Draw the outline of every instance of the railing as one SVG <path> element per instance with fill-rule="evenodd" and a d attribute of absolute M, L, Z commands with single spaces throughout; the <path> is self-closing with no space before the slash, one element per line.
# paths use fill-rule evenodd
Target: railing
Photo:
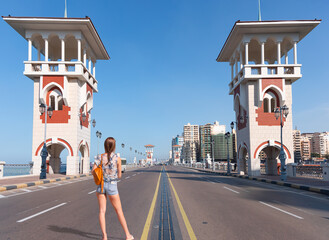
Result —
<path fill-rule="evenodd" d="M 12 176 L 26 175 L 30 174 L 31 166 L 30 164 L 5 164 L 4 167 L 4 172 L 3 177 Z"/>
<path fill-rule="evenodd" d="M 320 165 L 297 165 L 296 168 L 296 176 L 299 177 L 307 177 L 321 179 L 323 178 L 323 167 Z"/>
<path fill-rule="evenodd" d="M 273 77 L 278 78 L 284 78 L 288 77 L 293 80 L 295 79 L 296 80 L 301 77 L 301 71 L 300 73 L 301 65 L 299 64 L 264 64 L 262 65 L 259 64 L 255 65 L 244 65 L 242 69 L 240 69 L 240 71 L 234 75 L 230 83 L 229 84 L 231 94 L 233 90 L 242 80 L 246 79 L 271 78 Z"/>
<path fill-rule="evenodd" d="M 97 81 L 95 78 L 82 62 L 71 62 L 67 61 L 63 62 L 51 61 L 46 62 L 44 61 L 25 61 L 25 69 L 24 74 L 29 76 L 30 75 L 34 76 L 35 75 L 58 74 L 66 74 L 79 77 L 83 76 L 84 79 L 89 82 L 90 85 L 94 86 L 95 89 L 97 89 Z"/>

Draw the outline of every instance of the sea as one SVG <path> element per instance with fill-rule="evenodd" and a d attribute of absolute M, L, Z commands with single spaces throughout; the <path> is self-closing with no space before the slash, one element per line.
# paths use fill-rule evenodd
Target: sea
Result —
<path fill-rule="evenodd" d="M 28 164 L 7 164 L 5 165 L 4 166 L 4 170 L 3 177 L 13 176 L 28 175 L 30 174 L 30 165 Z M 66 171 L 66 164 L 61 164 L 60 171 L 60 173 L 65 173 Z"/>

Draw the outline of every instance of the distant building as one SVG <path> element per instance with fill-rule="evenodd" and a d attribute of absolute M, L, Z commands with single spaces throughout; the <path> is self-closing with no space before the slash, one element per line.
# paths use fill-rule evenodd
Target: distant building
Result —
<path fill-rule="evenodd" d="M 209 154 L 210 157 L 212 157 L 212 149 L 211 142 L 212 140 L 211 136 L 211 132 L 212 124 L 208 124 L 210 123 L 204 125 L 200 125 L 199 130 L 200 128 L 200 158 L 201 162 L 202 160 L 207 158 L 207 154 Z"/>
<path fill-rule="evenodd" d="M 226 161 L 227 159 L 227 141 L 225 138 L 225 125 L 221 125 L 217 122 L 216 121 L 212 128 L 211 134 L 214 141 L 214 155 L 215 161 Z M 233 157 L 232 138 L 232 134 L 231 134 L 229 139 L 228 140 L 229 157 L 232 161 Z"/>
<path fill-rule="evenodd" d="M 173 147 L 172 158 L 174 163 L 180 163 L 181 161 L 182 145 L 174 145 Z"/>
<path fill-rule="evenodd" d="M 176 157 L 177 157 L 177 153 L 175 156 L 174 152 L 178 150 L 180 151 L 178 155 L 179 155 L 180 159 L 179 157 L 179 162 L 181 162 L 182 154 L 182 148 L 184 143 L 184 139 L 183 136 L 181 136 L 177 135 L 177 136 L 172 138 L 172 146 L 171 144 L 172 149 L 172 151 L 171 149 L 172 154 L 171 156 L 172 160 L 177 162 L 178 161 Z M 174 146 L 182 146 L 178 149 L 174 149 Z"/>
<path fill-rule="evenodd" d="M 310 159 L 311 157 L 311 143 L 308 137 L 302 135 L 301 138 L 301 157 L 302 161 L 305 161 Z"/>
<path fill-rule="evenodd" d="M 329 136 L 328 132 L 315 132 L 313 136 L 313 142 L 312 140 L 313 146 L 312 153 L 319 154 L 320 156 L 320 157 L 325 155 L 328 154 L 329 151 L 328 146 L 328 142 Z"/>
<path fill-rule="evenodd" d="M 186 161 L 184 162 L 196 161 L 198 157 L 200 140 L 199 139 L 199 125 L 192 125 L 189 123 L 186 125 L 184 125 L 183 134 L 184 139 L 183 148 L 183 154 L 182 158 Z"/>
<path fill-rule="evenodd" d="M 300 130 L 295 129 L 294 131 L 293 129 L 293 143 L 294 157 L 294 161 L 295 163 L 299 163 L 301 159 L 301 134 Z"/>

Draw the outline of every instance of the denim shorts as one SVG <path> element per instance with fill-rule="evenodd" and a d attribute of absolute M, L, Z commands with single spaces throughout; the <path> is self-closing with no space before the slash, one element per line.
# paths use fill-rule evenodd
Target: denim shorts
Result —
<path fill-rule="evenodd" d="M 110 182 L 104 182 L 103 191 L 102 193 L 101 190 L 101 185 L 98 185 L 96 192 L 105 194 L 110 195 L 114 195 L 118 194 L 117 182 L 112 181 Z"/>

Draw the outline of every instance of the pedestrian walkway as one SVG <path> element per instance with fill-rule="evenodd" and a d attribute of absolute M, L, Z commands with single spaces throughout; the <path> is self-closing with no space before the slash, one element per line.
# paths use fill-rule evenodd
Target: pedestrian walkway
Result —
<path fill-rule="evenodd" d="M 3 191 L 15 189 L 22 188 L 39 185 L 54 182 L 67 180 L 75 178 L 85 177 L 91 175 L 89 174 L 74 175 L 54 174 L 47 174 L 47 178 L 43 180 L 44 179 L 39 179 L 39 175 L 32 175 L 22 176 L 9 177 L 1 179 L 0 180 L 0 192 Z"/>
<path fill-rule="evenodd" d="M 213 171 L 210 169 L 191 168 L 199 171 L 219 174 L 222 175 L 227 175 L 235 177 L 243 178 L 248 179 L 264 182 L 295 188 L 310 191 L 324 194 L 329 195 L 329 181 L 326 181 L 319 179 L 304 177 L 287 177 L 287 180 L 284 182 L 280 180 L 280 176 L 264 175 L 254 177 L 252 176 L 244 175 L 240 175 L 236 172 L 232 172 L 231 174 L 227 174 L 227 172 L 218 170 Z"/>

